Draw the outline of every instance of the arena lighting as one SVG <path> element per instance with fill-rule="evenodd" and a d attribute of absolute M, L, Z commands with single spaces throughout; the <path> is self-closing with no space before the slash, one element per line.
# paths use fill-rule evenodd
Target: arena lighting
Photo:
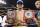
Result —
<path fill-rule="evenodd" d="M 23 3 L 23 1 L 22 0 L 18 0 L 17 3 L 20 1 Z"/>
<path fill-rule="evenodd" d="M 19 0 L 17 1 L 21 1 L 23 0 Z"/>
<path fill-rule="evenodd" d="M 6 4 L 6 2 L 2 1 L 3 4 Z"/>
<path fill-rule="evenodd" d="M 0 4 L 6 4 L 6 2 L 5 2 L 1 0 L 0 0 Z"/>

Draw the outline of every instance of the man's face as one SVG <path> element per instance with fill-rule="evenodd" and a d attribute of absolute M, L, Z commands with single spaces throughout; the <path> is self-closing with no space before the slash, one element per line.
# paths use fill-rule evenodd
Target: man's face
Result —
<path fill-rule="evenodd" d="M 17 4 L 17 8 L 23 8 L 23 4 Z"/>
<path fill-rule="evenodd" d="M 35 6 L 38 8 L 40 8 L 40 3 L 39 3 Z"/>
<path fill-rule="evenodd" d="M 39 9 L 40 7 L 40 3 L 38 3 Z"/>

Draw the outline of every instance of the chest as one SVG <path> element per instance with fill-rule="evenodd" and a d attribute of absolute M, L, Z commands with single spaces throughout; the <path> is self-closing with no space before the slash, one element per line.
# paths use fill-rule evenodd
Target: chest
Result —
<path fill-rule="evenodd" d="M 24 13 L 24 11 L 17 11 L 17 16 L 20 17 L 20 16 L 23 17 Z"/>
<path fill-rule="evenodd" d="M 24 12 L 22 11 L 17 11 L 17 15 L 23 15 Z"/>

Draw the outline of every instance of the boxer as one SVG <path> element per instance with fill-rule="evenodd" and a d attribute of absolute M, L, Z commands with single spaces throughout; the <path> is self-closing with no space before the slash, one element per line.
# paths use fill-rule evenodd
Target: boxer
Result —
<path fill-rule="evenodd" d="M 25 26 L 26 24 L 26 23 L 23 17 L 24 17 L 24 10 L 23 9 L 24 5 L 22 0 L 18 0 L 16 6 L 17 7 L 16 14 L 16 20 L 18 24 L 16 25 L 20 25 L 18 26 L 23 25 L 24 25 L 24 27 L 27 27 Z"/>
<path fill-rule="evenodd" d="M 17 1 L 16 8 L 17 6 L 17 9 L 16 14 L 17 12 L 16 17 L 16 22 L 17 20 L 20 24 L 21 22 L 26 24 L 25 19 L 24 21 L 25 17 L 24 19 L 24 13 L 25 9 L 24 11 L 23 8 L 24 6 L 22 1 Z M 35 21 L 37 22 L 37 19 L 35 17 L 34 20 Z M 26 9 L 26 11 L 27 11 L 27 10 Z M 19 25 L 19 24 L 18 23 L 18 25 Z"/>

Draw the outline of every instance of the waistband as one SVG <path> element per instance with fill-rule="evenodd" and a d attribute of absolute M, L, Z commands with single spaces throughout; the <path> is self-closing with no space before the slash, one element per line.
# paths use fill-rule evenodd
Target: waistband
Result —
<path fill-rule="evenodd" d="M 26 21 L 21 21 L 21 23 L 26 23 Z M 16 23 L 17 23 L 17 21 L 13 22 Z"/>

